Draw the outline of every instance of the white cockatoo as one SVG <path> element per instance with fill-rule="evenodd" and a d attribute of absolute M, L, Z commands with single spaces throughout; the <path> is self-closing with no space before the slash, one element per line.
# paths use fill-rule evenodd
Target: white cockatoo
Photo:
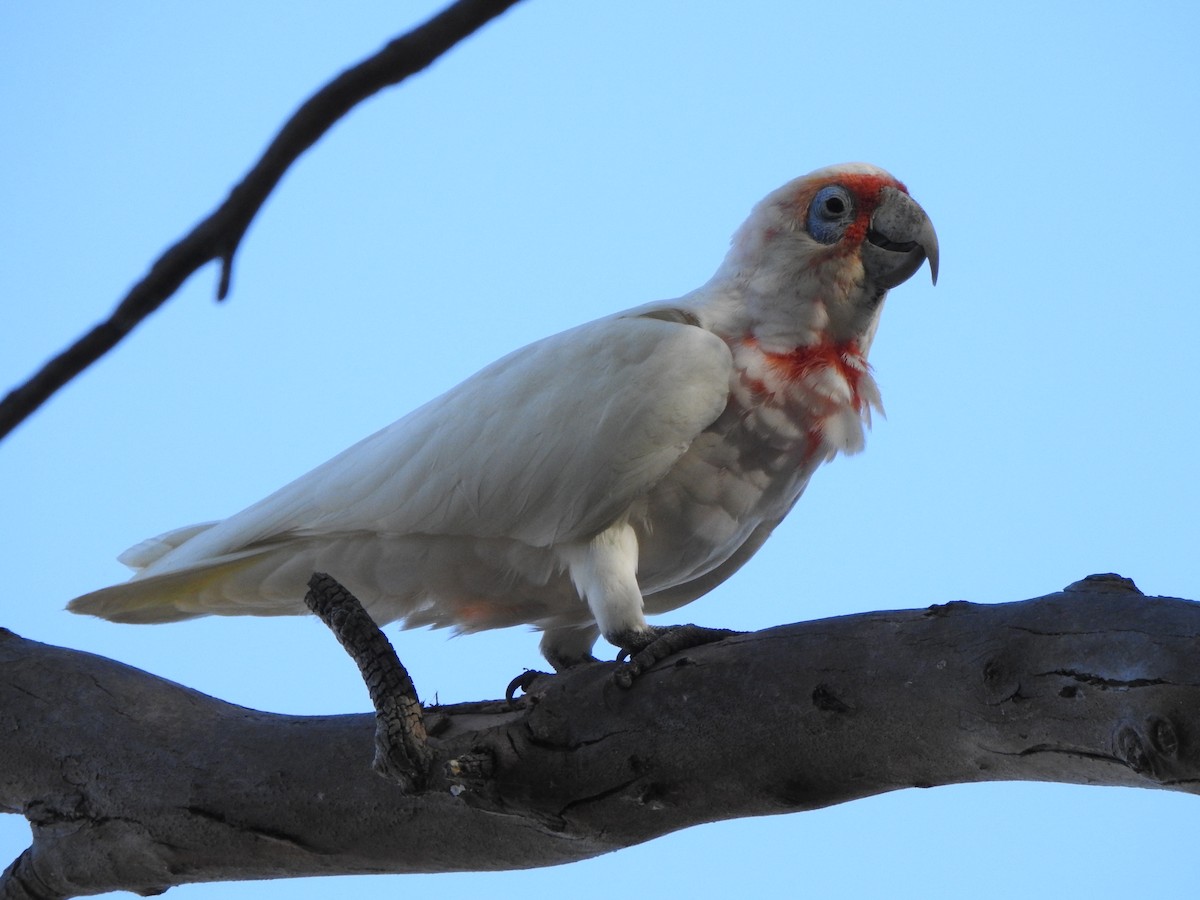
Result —
<path fill-rule="evenodd" d="M 542 631 L 541 651 L 557 670 L 587 659 L 598 634 L 628 652 L 642 651 L 668 630 L 649 626 L 645 617 L 685 605 L 723 582 L 753 555 L 797 501 L 816 468 L 839 453 L 857 453 L 880 397 L 867 360 L 887 291 L 911 277 L 927 258 L 936 283 L 939 247 L 930 219 L 897 179 L 870 164 L 846 164 L 823 169 L 785 184 L 756 205 L 711 281 L 679 299 L 646 305 L 580 326 L 521 348 L 262 500 L 225 520 L 181 528 L 136 545 L 119 558 L 136 572 L 130 581 L 76 598 L 69 609 L 121 622 L 158 623 L 211 614 L 281 615 L 305 613 L 306 582 L 314 571 L 327 572 L 356 594 L 375 621 L 473 631 L 526 624 Z"/>

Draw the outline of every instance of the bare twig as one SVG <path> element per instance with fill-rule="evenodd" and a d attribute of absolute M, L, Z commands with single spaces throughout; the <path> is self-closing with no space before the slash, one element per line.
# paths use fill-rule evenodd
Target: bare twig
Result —
<path fill-rule="evenodd" d="M 305 603 L 331 630 L 359 668 L 376 711 L 375 759 L 372 767 L 381 775 L 397 783 L 407 792 L 419 791 L 423 786 L 432 758 L 429 747 L 419 699 L 410 676 L 396 655 L 390 643 L 354 595 L 329 575 L 315 572 L 309 581 Z"/>
<path fill-rule="evenodd" d="M 9 433 L 67 383 L 120 342 L 133 328 L 171 297 L 188 277 L 210 261 L 219 260 L 222 267 L 217 299 L 225 299 L 229 290 L 233 258 L 251 221 L 288 168 L 359 102 L 427 67 L 451 47 L 515 4 L 518 0 L 460 0 L 419 27 L 387 44 L 382 50 L 349 69 L 315 93 L 287 121 L 256 164 L 215 211 L 161 255 L 148 272 L 128 293 L 108 319 L 98 324 L 0 401 L 0 440 Z"/>

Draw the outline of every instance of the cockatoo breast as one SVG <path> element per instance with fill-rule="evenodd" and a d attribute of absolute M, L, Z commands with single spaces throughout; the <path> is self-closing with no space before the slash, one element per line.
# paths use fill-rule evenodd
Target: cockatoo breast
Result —
<path fill-rule="evenodd" d="M 793 507 L 816 468 L 840 453 L 853 454 L 863 449 L 872 409 L 882 411 L 878 389 L 865 359 L 855 344 L 819 343 L 781 354 L 764 350 L 753 336 L 728 341 L 734 360 L 728 404 L 719 418 L 694 441 L 667 476 L 647 495 L 641 515 L 633 517 L 640 547 L 639 582 L 647 595 L 703 577 L 730 559 L 765 523 L 769 529 Z"/>

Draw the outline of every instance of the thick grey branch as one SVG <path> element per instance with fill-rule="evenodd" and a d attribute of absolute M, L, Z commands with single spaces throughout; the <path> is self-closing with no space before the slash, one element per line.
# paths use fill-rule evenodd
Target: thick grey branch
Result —
<path fill-rule="evenodd" d="M 486 870 L 547 865 L 581 859 L 714 819 L 806 810 L 907 787 L 993 780 L 1055 781 L 1200 791 L 1200 603 L 1144 596 L 1125 581 L 1105 575 L 1035 600 L 989 607 L 963 603 L 797 624 L 734 637 L 669 658 L 622 691 L 611 679 L 615 664 L 599 663 L 535 681 L 519 706 L 485 702 L 426 710 L 435 765 L 425 793 L 409 794 L 375 776 L 369 765 L 373 716 L 291 717 L 241 709 L 102 658 L 25 641 L 8 632 L 0 640 L 0 808 L 28 816 L 35 841 L 0 883 L 0 898 L 62 898 L 117 889 L 153 892 L 178 883 L 342 873 Z"/>
<path fill-rule="evenodd" d="M 210 261 L 219 260 L 222 265 L 218 296 L 222 300 L 228 293 L 233 257 L 251 221 L 289 167 L 359 102 L 427 67 L 451 47 L 515 4 L 518 0 L 460 0 L 419 27 L 387 44 L 382 50 L 339 75 L 313 95 L 287 121 L 254 166 L 220 206 L 187 235 L 163 253 L 147 273 L 126 295 L 111 315 L 46 364 L 26 382 L 12 390 L 0 404 L 0 440 L 9 433 L 60 388 L 111 349 L 137 325 L 173 295 L 188 277 Z"/>

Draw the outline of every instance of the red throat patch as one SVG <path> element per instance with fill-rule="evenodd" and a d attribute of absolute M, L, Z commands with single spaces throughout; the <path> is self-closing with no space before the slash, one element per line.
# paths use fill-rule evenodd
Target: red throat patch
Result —
<path fill-rule="evenodd" d="M 853 341 L 838 344 L 824 341 L 815 345 L 797 348 L 787 353 L 778 353 L 763 351 L 767 364 L 785 380 L 793 383 L 800 382 L 824 369 L 834 369 L 851 388 L 851 407 L 856 411 L 862 411 L 862 400 L 859 390 L 859 381 L 869 370 L 869 365 L 862 355 L 857 343 Z"/>

